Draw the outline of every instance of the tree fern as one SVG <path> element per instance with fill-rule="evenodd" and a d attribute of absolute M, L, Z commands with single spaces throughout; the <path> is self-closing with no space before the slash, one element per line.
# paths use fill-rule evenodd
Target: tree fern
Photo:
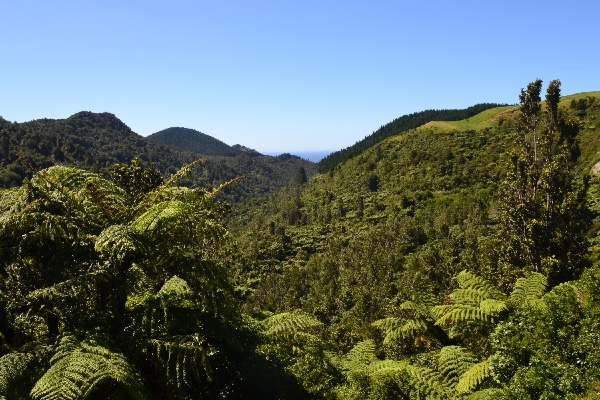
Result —
<path fill-rule="evenodd" d="M 349 352 L 341 357 L 332 357 L 330 354 L 330 359 L 337 368 L 346 374 L 358 371 L 364 371 L 373 362 L 377 360 L 375 352 L 376 350 L 376 343 L 372 340 L 366 340 L 357 343 Z"/>
<path fill-rule="evenodd" d="M 433 318 L 432 309 L 429 305 L 414 301 L 409 300 L 401 304 L 399 308 L 400 317 L 391 317 L 382 319 L 374 322 L 372 325 L 384 331 L 385 336 L 383 343 L 387 344 L 395 342 L 398 340 L 410 340 L 415 347 L 424 346 L 429 347 L 433 344 L 446 341 L 445 334 L 439 328 L 434 326 L 435 321 Z"/>
<path fill-rule="evenodd" d="M 436 325 L 444 326 L 466 321 L 472 321 L 493 322 L 501 313 L 507 309 L 505 297 L 498 289 L 482 278 L 463 270 L 456 278 L 460 288 L 455 290 L 449 295 L 450 304 L 446 304 L 434 307 L 434 311 L 437 315 Z"/>
<path fill-rule="evenodd" d="M 400 376 L 406 379 L 411 391 L 415 393 L 417 398 L 438 399 L 447 399 L 452 398 L 452 393 L 451 388 L 445 381 L 444 376 L 434 369 L 415 365 L 401 361 L 385 360 L 372 363 L 369 367 L 370 374 L 383 374 Z"/>
<path fill-rule="evenodd" d="M 133 227 L 125 225 L 111 225 L 102 231 L 96 240 L 95 245 L 95 250 L 101 253 L 105 253 L 109 254 L 117 259 L 122 260 L 127 257 L 132 257 L 150 253 L 150 245 L 145 237 L 137 230 Z"/>
<path fill-rule="evenodd" d="M 52 354 L 53 347 L 45 343 L 33 343 L 25 346 L 17 351 L 10 352 L 0 357 L 0 399 L 18 399 L 26 397 L 38 378 L 43 374 Z"/>
<path fill-rule="evenodd" d="M 36 384 L 31 392 L 31 398 L 40 400 L 59 399 L 86 399 L 96 390 L 108 384 L 117 385 L 131 399 L 141 400 L 149 397 L 136 371 L 121 354 L 115 353 L 93 341 L 80 342 L 72 336 L 62 338 L 55 355 L 51 358 L 51 367 Z"/>
<path fill-rule="evenodd" d="M 466 371 L 461 375 L 455 390 L 460 394 L 464 394 L 469 393 L 473 391 L 487 378 L 491 376 L 491 372 L 490 367 L 491 357 L 483 361 L 473 365 Z"/>
<path fill-rule="evenodd" d="M 203 337 L 199 334 L 174 336 L 163 339 L 152 339 L 148 341 L 150 349 L 149 355 L 154 356 L 154 363 L 158 370 L 162 370 L 168 381 L 168 385 L 180 390 L 193 389 L 194 383 L 203 382 L 211 382 L 213 378 L 213 370 L 209 359 L 216 351 L 205 344 Z"/>
<path fill-rule="evenodd" d="M 221 208 L 211 203 L 212 195 L 204 190 L 171 186 L 194 165 L 189 165 L 160 187 L 129 196 L 123 189 L 95 174 L 68 167 L 54 167 L 38 172 L 19 188 L 0 192 L 0 306 L 11 328 L 20 323 L 19 341 L 46 337 L 54 340 L 68 333 L 84 335 L 89 332 L 101 333 L 116 347 L 127 348 L 132 361 L 157 366 L 151 373 L 154 378 L 163 376 L 169 388 L 195 390 L 197 384 L 206 385 L 213 375 L 209 360 L 223 346 L 230 350 L 241 348 L 228 324 L 234 324 L 236 313 L 233 306 L 226 274 L 217 262 L 218 248 L 231 237 L 221 223 Z M 78 342 L 70 336 L 63 339 L 49 369 L 32 391 L 33 398 L 83 398 L 93 392 L 120 392 L 121 398 L 144 398 L 142 386 L 133 368 L 123 356 L 92 340 Z M 307 326 L 298 326 L 303 334 L 310 335 Z"/>
<path fill-rule="evenodd" d="M 546 292 L 547 286 L 547 277 L 537 272 L 530 272 L 527 277 L 518 279 L 513 287 L 513 291 L 510 296 L 508 301 L 510 305 L 516 308 L 531 307 L 539 307 L 543 306 L 543 302 L 540 300 Z"/>
<path fill-rule="evenodd" d="M 276 314 L 267 318 L 261 322 L 261 324 L 265 330 L 265 334 L 269 337 L 276 340 L 293 340 L 299 337 L 306 337 L 310 338 L 315 330 L 322 327 L 322 323 L 311 315 L 299 311 L 295 312 L 287 312 Z"/>
<path fill-rule="evenodd" d="M 440 350 L 437 362 L 437 370 L 444 376 L 446 381 L 449 385 L 454 386 L 459 382 L 459 378 L 475 364 L 477 363 L 477 360 L 473 354 L 465 348 L 458 346 L 446 346 Z"/>

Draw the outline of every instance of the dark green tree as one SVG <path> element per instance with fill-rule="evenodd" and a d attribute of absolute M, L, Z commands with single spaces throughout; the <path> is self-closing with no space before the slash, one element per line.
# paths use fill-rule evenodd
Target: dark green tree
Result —
<path fill-rule="evenodd" d="M 587 243 L 585 233 L 589 219 L 585 201 L 587 182 L 577 183 L 574 175 L 575 163 L 580 153 L 575 138 L 578 132 L 578 123 L 559 108 L 560 96 L 560 81 L 554 80 L 548 85 L 545 103 L 541 103 L 540 93 L 542 86 L 542 80 L 536 80 L 520 93 L 521 112 L 518 128 L 515 133 L 515 148 L 509 153 L 510 159 L 507 176 L 500 189 L 500 212 L 501 233 L 513 246 L 509 249 L 513 255 L 511 262 L 534 271 L 548 274 L 551 286 L 575 278 L 583 268 Z"/>

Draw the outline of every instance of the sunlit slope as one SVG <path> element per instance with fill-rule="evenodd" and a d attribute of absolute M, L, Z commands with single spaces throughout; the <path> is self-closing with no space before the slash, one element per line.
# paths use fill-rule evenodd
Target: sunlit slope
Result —
<path fill-rule="evenodd" d="M 423 125 L 419 129 L 423 128 L 431 130 L 435 132 L 446 132 L 454 130 L 477 130 L 495 126 L 502 123 L 506 118 L 511 116 L 518 112 L 519 106 L 502 106 L 486 110 L 472 117 L 457 121 L 433 121 Z M 600 91 L 589 91 L 570 95 L 562 97 L 560 105 L 566 108 L 570 107 L 573 101 L 583 100 L 589 97 L 600 97 Z"/>

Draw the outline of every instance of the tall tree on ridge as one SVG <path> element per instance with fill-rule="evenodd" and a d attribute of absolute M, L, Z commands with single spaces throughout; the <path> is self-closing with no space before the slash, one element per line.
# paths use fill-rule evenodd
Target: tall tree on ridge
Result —
<path fill-rule="evenodd" d="M 548 274 L 550 284 L 554 285 L 575 278 L 582 269 L 585 258 L 587 217 L 588 212 L 585 202 L 587 182 L 577 185 L 574 179 L 574 165 L 580 153 L 575 138 L 578 132 L 578 124 L 559 109 L 560 93 L 560 80 L 554 80 L 548 85 L 545 102 L 542 106 L 540 95 L 542 81 L 538 79 L 527 86 L 520 94 L 521 114 L 518 129 L 515 133 L 516 148 L 510 153 L 510 162 L 507 177 L 502 183 L 500 191 L 500 218 L 502 235 L 510 239 L 520 264 L 531 270 Z"/>

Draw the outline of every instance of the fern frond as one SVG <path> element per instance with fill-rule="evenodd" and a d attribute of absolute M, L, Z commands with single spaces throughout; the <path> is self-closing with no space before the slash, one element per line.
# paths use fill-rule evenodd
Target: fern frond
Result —
<path fill-rule="evenodd" d="M 452 397 L 451 392 L 451 388 L 444 381 L 444 377 L 438 372 L 429 368 L 414 365 L 401 361 L 386 360 L 374 362 L 369 367 L 370 374 L 379 374 L 402 375 L 408 378 L 408 383 L 417 394 L 417 398 L 438 399 L 448 399 Z"/>
<path fill-rule="evenodd" d="M 72 278 L 65 280 L 53 285 L 30 291 L 25 296 L 29 306 L 34 306 L 38 304 L 51 304 L 61 300 L 75 299 L 87 288 L 95 286 L 98 282 L 104 279 L 106 272 L 99 269 L 95 269 L 91 268 L 88 272 L 77 275 Z"/>
<path fill-rule="evenodd" d="M 438 318 L 435 323 L 437 326 L 447 326 L 466 321 L 475 321 L 492 322 L 495 315 L 491 315 L 485 312 L 479 307 L 460 304 L 453 304 L 449 305 L 436 306 L 434 309 L 438 314 Z"/>
<path fill-rule="evenodd" d="M 385 331 L 389 331 L 398 329 L 402 326 L 403 322 L 403 320 L 399 318 L 391 317 L 387 317 L 389 318 L 386 318 L 374 321 L 372 324 L 375 327 Z"/>
<path fill-rule="evenodd" d="M 167 199 L 174 198 L 169 195 L 173 195 L 173 187 L 177 187 L 181 179 L 190 174 L 193 167 L 202 162 L 206 162 L 205 161 L 204 157 L 186 165 L 181 168 L 161 185 L 146 195 L 144 199 L 137 205 L 135 215 L 150 208 L 157 203 L 163 202 Z"/>
<path fill-rule="evenodd" d="M 3 355 L 0 359 L 0 399 L 11 398 L 25 398 L 33 386 L 35 382 L 43 373 L 43 369 L 49 361 L 52 350 L 52 346 L 39 343 L 35 343 L 19 350 Z"/>
<path fill-rule="evenodd" d="M 484 279 L 476 275 L 463 270 L 456 278 L 459 284 L 460 288 L 453 291 L 449 296 L 451 303 L 433 307 L 432 311 L 437 317 L 435 324 L 439 326 L 445 326 L 466 321 L 472 321 L 493 322 L 501 313 L 507 309 L 505 295 Z"/>
<path fill-rule="evenodd" d="M 163 370 L 170 383 L 179 389 L 189 387 L 193 385 L 193 380 L 200 381 L 212 381 L 213 377 L 213 370 L 208 358 L 216 352 L 204 344 L 204 338 L 199 334 L 174 336 L 168 339 L 152 339 L 148 342 L 154 349 L 154 355 L 156 358 L 156 364 L 159 369 Z"/>
<path fill-rule="evenodd" d="M 377 360 L 375 353 L 376 349 L 376 343 L 372 340 L 366 340 L 357 343 L 349 352 L 340 359 L 338 366 L 344 373 L 348 373 L 366 369 L 368 365 Z"/>
<path fill-rule="evenodd" d="M 265 334 L 270 337 L 277 340 L 287 340 L 292 339 L 302 333 L 309 333 L 317 329 L 322 327 L 322 323 L 311 315 L 301 312 L 283 312 L 285 313 L 276 314 L 261 321 L 261 324 L 265 330 Z"/>
<path fill-rule="evenodd" d="M 127 276 L 126 285 L 128 294 L 126 307 L 130 310 L 132 310 L 137 306 L 142 303 L 145 298 L 153 293 L 153 283 L 143 269 L 137 264 L 134 262 L 127 272 Z"/>
<path fill-rule="evenodd" d="M 431 306 L 425 303 L 420 303 L 420 302 L 408 300 L 404 302 L 398 307 L 400 311 L 408 312 L 410 315 L 417 316 L 427 316 L 430 314 L 430 310 Z"/>
<path fill-rule="evenodd" d="M 140 231 L 159 231 L 168 232 L 173 224 L 181 223 L 179 221 L 187 221 L 193 214 L 193 210 L 190 205 L 177 200 L 172 201 L 164 201 L 152 207 L 133 222 L 132 226 Z"/>
<path fill-rule="evenodd" d="M 45 400 L 56 399 L 77 399 L 86 398 L 97 389 L 108 383 L 117 384 L 132 399 L 140 400 L 148 398 L 147 393 L 137 373 L 122 355 L 111 351 L 92 341 L 78 342 L 74 337 L 63 337 L 55 355 L 52 359 L 50 368 L 35 385 L 30 394 L 33 399 Z"/>
<path fill-rule="evenodd" d="M 481 362 L 476 364 L 475 364 L 461 375 L 456 387 L 456 391 L 461 394 L 465 394 L 471 392 L 477 388 L 485 379 L 491 375 L 491 371 L 489 367 L 491 361 L 491 357 Z"/>
<path fill-rule="evenodd" d="M 186 281 L 176 276 L 172 276 L 162 287 L 158 292 L 157 297 L 164 300 L 166 304 L 162 306 L 173 306 L 181 308 L 190 308 L 192 309 L 197 308 L 195 303 L 192 299 L 194 295 L 194 291 L 190 287 Z"/>
<path fill-rule="evenodd" d="M 448 383 L 453 386 L 459 382 L 459 378 L 475 364 L 477 363 L 477 360 L 473 354 L 463 347 L 457 346 L 446 346 L 441 349 L 439 353 L 437 362 L 438 364 L 438 369 L 445 377 Z"/>
<path fill-rule="evenodd" d="M 476 306 L 482 301 L 487 298 L 486 293 L 479 290 L 475 288 L 468 288 L 464 289 L 456 289 L 448 296 L 453 303 L 471 305 Z"/>
<path fill-rule="evenodd" d="M 479 305 L 479 307 L 484 314 L 490 315 L 493 321 L 493 317 L 498 315 L 507 309 L 506 302 L 501 300 L 491 299 L 484 299 Z"/>
<path fill-rule="evenodd" d="M 384 331 L 385 332 L 384 343 L 385 344 L 391 343 L 398 339 L 413 339 L 416 335 L 424 333 L 428 328 L 427 321 L 418 318 L 414 319 L 406 319 L 390 317 L 373 322 L 372 325 Z"/>
<path fill-rule="evenodd" d="M 102 231 L 98 237 L 95 244 L 95 250 L 100 253 L 107 253 L 116 258 L 122 260 L 129 256 L 141 255 L 150 253 L 150 245 L 142 234 L 134 228 L 126 225 L 111 225 Z"/>
<path fill-rule="evenodd" d="M 229 239 L 230 235 L 228 231 L 220 224 L 212 219 L 195 204 L 184 202 L 177 200 L 172 200 L 160 203 L 152 207 L 136 219 L 131 226 L 139 231 L 150 235 L 158 240 L 162 239 L 166 235 L 170 235 L 176 240 L 183 243 L 193 243 L 198 244 L 198 241 L 208 240 L 214 243 L 222 243 Z"/>
<path fill-rule="evenodd" d="M 474 289 L 478 292 L 485 298 L 489 298 L 493 299 L 502 300 L 506 297 L 504 294 L 485 279 L 478 276 L 463 269 L 455 278 L 456 279 L 461 289 Z"/>
<path fill-rule="evenodd" d="M 540 300 L 546 292 L 547 284 L 547 278 L 543 274 L 532 272 L 526 277 L 517 279 L 512 292 L 509 298 L 509 304 L 514 307 L 519 308 L 530 306 L 540 307 L 543 303 Z"/>
<path fill-rule="evenodd" d="M 207 194 L 207 198 L 211 199 L 212 198 L 213 198 L 224 189 L 229 186 L 243 179 L 246 179 L 246 176 L 241 176 L 230 180 L 220 185 Z"/>
<path fill-rule="evenodd" d="M 411 365 L 404 361 L 391 360 L 387 359 L 388 360 L 376 360 L 369 364 L 367 369 L 370 374 L 379 373 L 386 374 L 405 371 L 406 369 L 411 367 Z"/>

